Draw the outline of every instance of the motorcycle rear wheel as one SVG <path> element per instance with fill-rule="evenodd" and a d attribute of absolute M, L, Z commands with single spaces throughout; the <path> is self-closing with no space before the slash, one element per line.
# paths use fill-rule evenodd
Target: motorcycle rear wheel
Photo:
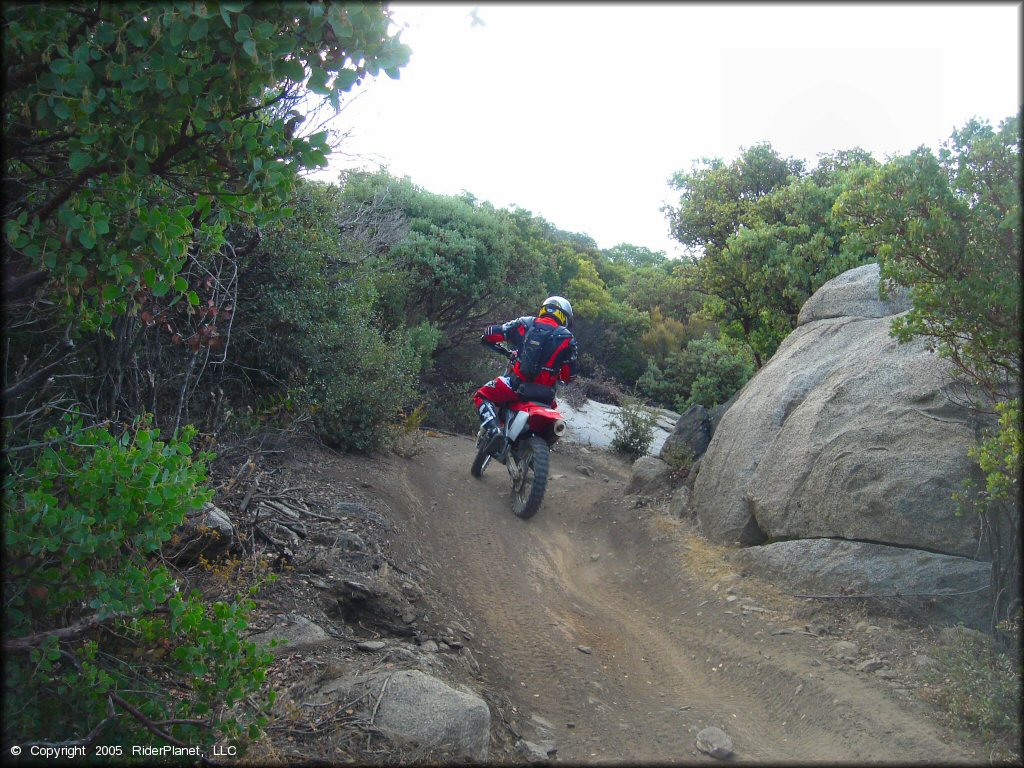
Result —
<path fill-rule="evenodd" d="M 549 446 L 543 438 L 531 436 L 522 448 L 519 460 L 520 466 L 519 483 L 512 482 L 512 505 L 514 513 L 522 519 L 529 519 L 539 510 L 546 488 L 549 471 Z"/>

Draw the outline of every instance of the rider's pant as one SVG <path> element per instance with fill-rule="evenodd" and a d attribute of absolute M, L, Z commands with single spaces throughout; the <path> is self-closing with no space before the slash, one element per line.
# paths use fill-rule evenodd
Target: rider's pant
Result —
<path fill-rule="evenodd" d="M 517 400 L 518 396 L 512 388 L 509 376 L 501 376 L 496 378 L 479 388 L 474 396 L 474 405 L 478 410 L 485 400 L 489 401 L 499 407 L 513 401 Z"/>

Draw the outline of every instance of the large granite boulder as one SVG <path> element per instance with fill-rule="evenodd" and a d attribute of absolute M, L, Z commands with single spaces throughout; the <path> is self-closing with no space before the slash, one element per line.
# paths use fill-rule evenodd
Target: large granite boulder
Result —
<path fill-rule="evenodd" d="M 958 516 L 951 498 L 964 479 L 977 471 L 966 454 L 980 427 L 953 381 L 950 366 L 919 341 L 899 345 L 889 334 L 891 319 L 910 307 L 905 295 L 879 300 L 879 267 L 872 263 L 847 272 L 822 286 L 803 306 L 798 325 L 767 364 L 742 389 L 724 415 L 701 462 L 691 501 L 705 534 L 716 541 L 756 544 L 768 540 L 827 537 L 862 540 L 970 557 L 978 557 L 976 521 L 970 516 Z"/>
<path fill-rule="evenodd" d="M 987 627 L 989 618 L 990 564 L 967 558 L 877 544 L 829 539 L 803 539 L 775 543 L 743 549 L 736 555 L 746 570 L 756 575 L 768 577 L 772 582 L 795 593 L 806 592 L 849 597 L 868 597 L 889 608 L 906 612 L 932 623 L 954 625 L 962 622 L 974 628 Z"/>

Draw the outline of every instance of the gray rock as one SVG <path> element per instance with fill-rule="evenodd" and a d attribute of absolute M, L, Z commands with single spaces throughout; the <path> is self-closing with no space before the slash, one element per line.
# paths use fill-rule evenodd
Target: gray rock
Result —
<path fill-rule="evenodd" d="M 515 746 L 518 753 L 525 758 L 527 762 L 545 762 L 550 760 L 558 752 L 554 742 L 546 741 L 539 744 L 520 739 L 516 742 Z"/>
<path fill-rule="evenodd" d="M 694 404 L 681 415 L 672 432 L 666 439 L 659 454 L 660 458 L 666 461 L 682 461 L 688 466 L 703 455 L 711 441 L 711 422 L 707 411 L 701 404 Z"/>
<path fill-rule="evenodd" d="M 686 517 L 690 515 L 692 509 L 690 504 L 691 494 L 691 489 L 684 485 L 679 487 L 674 491 L 669 504 L 669 510 L 671 514 L 677 517 Z"/>
<path fill-rule="evenodd" d="M 588 646 L 584 645 L 579 645 L 575 648 L 582 653 L 587 654 L 587 655 L 592 654 L 592 648 Z"/>
<path fill-rule="evenodd" d="M 878 595 L 889 605 L 903 608 L 925 620 L 940 624 L 955 624 L 961 621 L 972 626 L 984 626 L 988 614 L 985 608 L 991 566 L 987 563 L 960 557 L 878 544 L 830 539 L 801 539 L 748 548 L 736 553 L 740 563 L 751 572 L 795 592 Z M 897 593 L 901 596 L 897 604 L 891 600 Z"/>
<path fill-rule="evenodd" d="M 933 658 L 923 654 L 912 657 L 912 663 L 915 668 L 928 670 L 937 667 L 939 663 Z"/>
<path fill-rule="evenodd" d="M 414 742 L 425 748 L 446 747 L 472 760 L 486 760 L 489 747 L 490 712 L 485 701 L 474 694 L 454 689 L 435 677 L 416 670 L 404 670 L 391 673 L 376 673 L 365 680 L 372 708 L 377 707 L 373 723 L 399 740 Z"/>
<path fill-rule="evenodd" d="M 280 623 L 263 632 L 252 636 L 253 642 L 266 647 L 275 639 L 279 643 L 274 650 L 278 653 L 290 653 L 323 645 L 331 641 L 331 637 L 327 631 L 306 617 L 298 614 L 287 614 L 281 618 Z"/>
<path fill-rule="evenodd" d="M 718 759 L 724 759 L 729 757 L 733 754 L 734 748 L 732 740 L 723 730 L 713 726 L 702 729 L 697 735 L 695 744 L 698 750 Z"/>
<path fill-rule="evenodd" d="M 847 641 L 838 641 L 833 644 L 829 650 L 829 655 L 843 659 L 851 659 L 856 658 L 859 652 L 859 646 L 855 643 Z"/>
<path fill-rule="evenodd" d="M 386 647 L 387 643 L 377 640 L 372 640 L 370 641 L 365 641 L 357 643 L 356 647 L 361 650 L 368 652 L 374 652 L 382 650 Z"/>
<path fill-rule="evenodd" d="M 960 405 L 949 362 L 928 351 L 923 340 L 900 344 L 888 335 L 892 316 L 906 309 L 906 300 L 881 301 L 877 298 L 878 266 L 870 264 L 827 282 L 805 305 L 801 324 L 785 339 L 774 356 L 737 395 L 715 431 L 695 481 L 692 502 L 705 535 L 718 542 L 756 544 L 771 539 L 826 537 L 875 541 L 966 556 L 976 555 L 978 532 L 974 516 L 957 516 L 952 496 L 966 478 L 979 472 L 967 454 L 980 424 L 972 413 Z"/>
<path fill-rule="evenodd" d="M 830 281 L 806 301 L 798 316 L 798 326 L 819 320 L 843 317 L 855 317 L 872 318 L 885 317 L 911 309 L 911 302 L 905 290 L 899 289 L 892 291 L 890 298 L 882 300 L 879 294 L 880 271 L 878 264 L 872 263 L 849 270 Z"/>
<path fill-rule="evenodd" d="M 184 522 L 175 531 L 167 547 L 167 556 L 178 565 L 188 565 L 197 562 L 200 555 L 209 560 L 213 560 L 227 553 L 235 543 L 235 529 L 228 515 L 214 504 L 206 502 L 201 509 L 188 514 Z"/>
<path fill-rule="evenodd" d="M 650 493 L 667 487 L 668 479 L 671 469 L 665 461 L 653 456 L 642 456 L 633 463 L 629 482 L 625 490 L 627 494 Z"/>
<path fill-rule="evenodd" d="M 729 400 L 724 403 L 715 406 L 708 411 L 709 422 L 711 437 L 713 438 L 714 434 L 718 427 L 724 414 L 736 400 L 738 393 L 735 393 Z"/>
<path fill-rule="evenodd" d="M 364 552 L 368 550 L 367 544 L 363 538 L 355 533 L 347 531 L 338 531 L 330 543 L 334 547 L 346 552 Z"/>
<path fill-rule="evenodd" d="M 877 671 L 882 669 L 885 665 L 883 661 L 877 658 L 873 658 L 860 663 L 856 666 L 856 670 L 860 672 L 864 672 L 868 673 Z"/>

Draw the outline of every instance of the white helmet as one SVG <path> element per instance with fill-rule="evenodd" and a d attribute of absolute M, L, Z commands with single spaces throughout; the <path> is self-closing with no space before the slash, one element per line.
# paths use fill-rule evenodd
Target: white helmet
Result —
<path fill-rule="evenodd" d="M 539 312 L 537 317 L 542 317 L 546 316 L 554 319 L 562 325 L 572 330 L 573 324 L 573 311 L 570 302 L 562 296 L 551 296 L 545 299 Z"/>

